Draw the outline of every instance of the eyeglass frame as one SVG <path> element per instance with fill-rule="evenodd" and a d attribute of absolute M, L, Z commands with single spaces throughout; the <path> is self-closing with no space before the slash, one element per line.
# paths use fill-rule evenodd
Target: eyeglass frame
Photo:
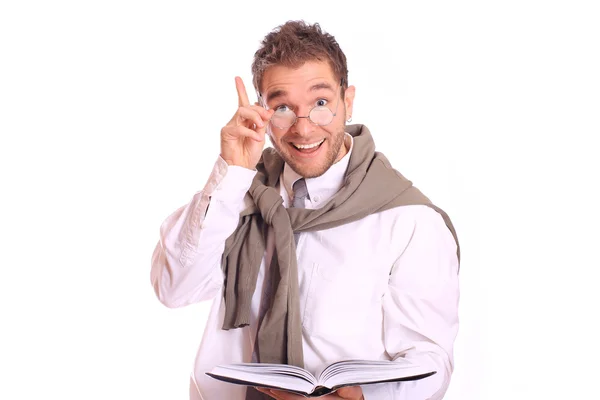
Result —
<path fill-rule="evenodd" d="M 300 118 L 305 118 L 309 120 L 313 124 L 317 126 L 326 126 L 330 124 L 337 115 L 337 111 L 338 109 L 341 96 L 341 91 L 340 91 L 335 109 L 335 112 L 331 111 L 328 106 L 314 106 L 309 112 L 307 116 L 299 116 L 292 110 L 290 111 L 294 114 L 295 118 L 292 124 L 285 128 L 282 128 L 274 124 L 270 118 L 269 122 L 279 129 L 288 129 L 295 125 Z M 326 124 L 317 124 L 309 117 L 313 110 L 318 108 L 324 108 L 331 112 L 332 116 L 331 121 Z M 261 93 L 257 93 L 259 99 L 265 109 L 269 111 L 269 107 L 263 97 Z M 339 87 L 343 87 L 344 78 L 340 82 Z"/>

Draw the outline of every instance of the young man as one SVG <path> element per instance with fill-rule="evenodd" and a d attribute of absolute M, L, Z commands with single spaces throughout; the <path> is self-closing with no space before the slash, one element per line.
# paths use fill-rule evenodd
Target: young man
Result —
<path fill-rule="evenodd" d="M 214 302 L 192 373 L 191 398 L 236 400 L 260 398 L 293 399 L 302 398 L 282 391 L 270 392 L 216 381 L 204 374 L 216 365 L 238 362 L 273 362 L 300 365 L 314 373 L 333 362 L 345 359 L 393 360 L 403 357 L 434 368 L 438 373 L 418 381 L 349 387 L 323 398 L 332 399 L 441 399 L 449 384 L 453 366 L 453 344 L 458 330 L 458 244 L 450 219 L 389 165 L 383 154 L 375 153 L 373 140 L 366 126 L 345 124 L 352 114 L 355 88 L 348 85 L 346 58 L 334 38 L 315 25 L 289 21 L 266 36 L 255 56 L 252 71 L 260 102 L 251 105 L 242 80 L 236 77 L 239 107 L 221 132 L 221 153 L 205 188 L 163 222 L 160 239 L 152 258 L 152 282 L 157 296 L 167 307 L 178 307 L 213 298 Z M 273 147 L 262 151 L 268 134 Z"/>

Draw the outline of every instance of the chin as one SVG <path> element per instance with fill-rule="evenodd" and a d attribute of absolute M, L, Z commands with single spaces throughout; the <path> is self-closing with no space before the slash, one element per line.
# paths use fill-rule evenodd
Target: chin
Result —
<path fill-rule="evenodd" d="M 339 151 L 340 150 L 333 152 L 331 148 L 324 148 L 322 154 L 312 159 L 304 159 L 294 156 L 287 151 L 282 152 L 277 146 L 276 149 L 284 160 L 296 173 L 305 178 L 315 178 L 324 174 L 336 161 Z"/>
<path fill-rule="evenodd" d="M 323 175 L 329 168 L 332 164 L 324 166 L 320 168 L 312 166 L 311 167 L 301 166 L 296 165 L 290 161 L 289 163 L 290 167 L 297 173 L 301 176 L 305 178 L 316 178 Z"/>

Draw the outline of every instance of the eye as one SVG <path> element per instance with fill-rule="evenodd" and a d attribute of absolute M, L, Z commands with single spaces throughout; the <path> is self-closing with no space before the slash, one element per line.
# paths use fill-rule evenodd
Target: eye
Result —
<path fill-rule="evenodd" d="M 316 106 L 320 107 L 324 106 L 329 102 L 325 99 L 319 99 L 318 101 L 317 99 Z"/>
<path fill-rule="evenodd" d="M 275 111 L 275 112 L 280 113 L 285 113 L 290 111 L 290 108 L 286 105 L 280 105 L 276 107 L 274 107 Z"/>

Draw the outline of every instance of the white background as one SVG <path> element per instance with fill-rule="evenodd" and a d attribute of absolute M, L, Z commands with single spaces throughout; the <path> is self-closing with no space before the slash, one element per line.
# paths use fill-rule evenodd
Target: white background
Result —
<path fill-rule="evenodd" d="M 150 284 L 150 259 L 163 219 L 202 188 L 219 151 L 219 131 L 237 108 L 234 75 L 243 76 L 252 99 L 250 65 L 260 40 L 274 27 L 293 18 L 319 23 L 337 38 L 348 58 L 351 83 L 358 87 L 353 122 L 367 124 L 379 148 L 404 175 L 453 217 L 463 248 L 460 334 L 455 345 L 455 374 L 446 400 L 576 398 L 600 398 L 597 382 L 600 330 L 598 276 L 600 250 L 597 139 L 600 134 L 600 15 L 594 1 L 547 1 L 361 2 L 305 1 L 301 2 L 83 1 L 11 1 L 0 4 L 0 267 L 0 399 L 186 399 L 189 377 L 209 303 L 171 311 L 157 302 Z"/>

